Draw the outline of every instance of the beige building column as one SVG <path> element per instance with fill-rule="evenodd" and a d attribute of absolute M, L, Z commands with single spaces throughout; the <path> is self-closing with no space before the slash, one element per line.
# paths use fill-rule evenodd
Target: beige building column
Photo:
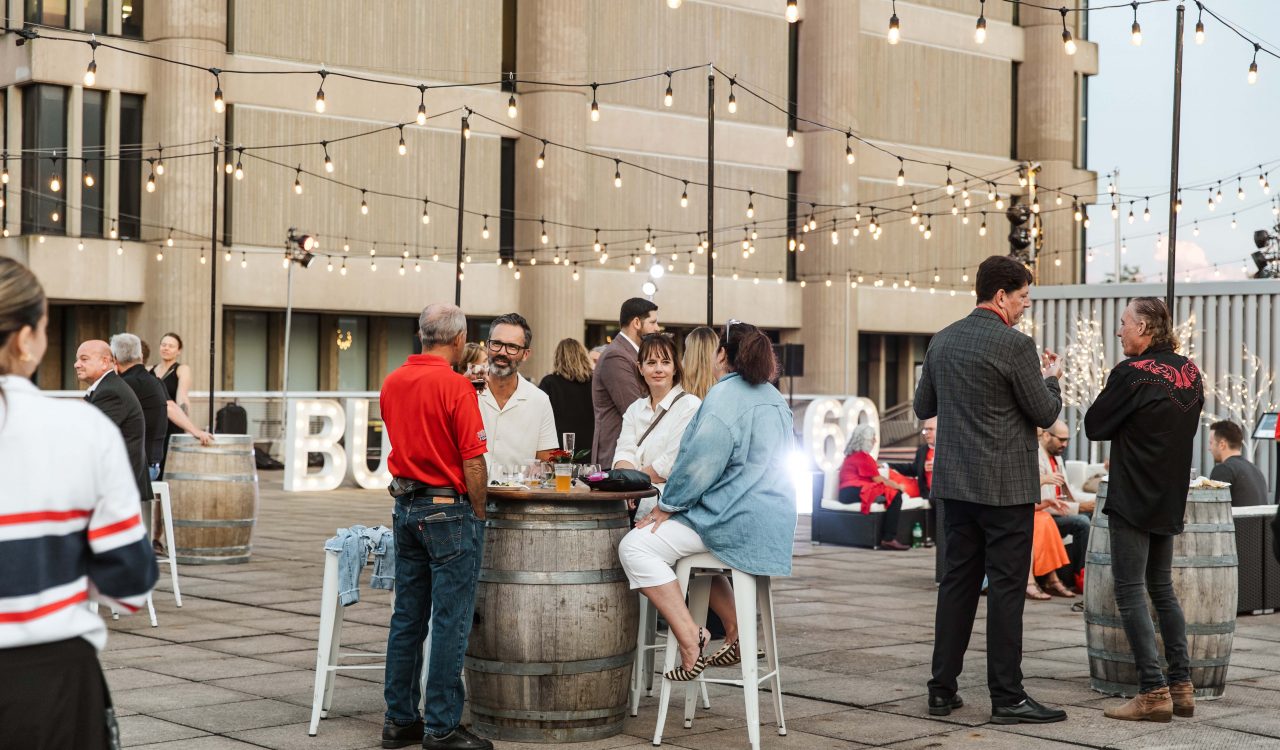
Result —
<path fill-rule="evenodd" d="M 183 337 L 185 347 L 180 360 L 192 367 L 194 390 L 207 390 L 210 372 L 209 352 L 210 320 L 209 278 L 216 262 L 220 273 L 226 268 L 208 250 L 208 241 L 187 241 L 165 252 L 163 262 L 155 261 L 155 242 L 147 247 L 146 296 L 137 332 L 156 350 L 162 333 L 173 330 Z M 144 106 L 144 140 L 150 144 L 176 144 L 202 140 L 210 141 L 224 132 L 223 117 L 212 109 L 214 79 L 207 72 L 183 66 L 155 63 L 150 70 L 151 85 Z M 157 190 L 153 193 L 142 192 L 142 238 L 163 242 L 168 228 L 207 236 L 210 229 L 213 166 L 210 156 L 176 160 L 166 159 L 164 175 L 157 176 Z M 225 65 L 226 5 L 218 0 L 187 0 L 147 6 L 146 35 L 157 55 L 185 60 L 204 67 Z M 197 245 L 204 244 L 211 262 L 202 266 Z M 196 408 L 198 423 L 204 420 L 203 410 Z M 142 179 L 147 178 L 148 166 L 144 160 Z M 221 340 L 217 348 L 221 359 Z M 220 369 L 220 361 L 211 364 Z"/>
<path fill-rule="evenodd" d="M 1059 12 L 1022 6 L 1020 21 L 1024 33 L 1025 51 L 1018 78 L 1017 102 L 1019 107 L 1017 145 L 1018 159 L 1041 163 L 1038 184 L 1053 186 L 1077 184 L 1080 193 L 1094 193 L 1089 173 L 1075 168 L 1079 112 L 1077 108 L 1076 75 L 1077 66 L 1091 56 L 1091 45 L 1079 41 L 1079 52 L 1074 56 L 1065 53 L 1062 37 L 1062 19 Z M 1062 206 L 1057 205 L 1057 193 L 1045 192 L 1039 195 L 1044 236 L 1036 269 L 1038 284 L 1065 284 L 1080 282 L 1080 231 L 1070 209 L 1071 197 L 1064 195 Z M 1076 14 L 1068 17 L 1068 25 L 1076 35 Z"/>
<path fill-rule="evenodd" d="M 563 338 L 583 339 L 585 282 L 573 280 L 571 268 L 552 262 L 556 245 L 572 245 L 591 240 L 577 231 L 548 225 L 549 244 L 541 245 L 541 226 L 535 220 L 516 223 L 515 242 L 518 251 L 537 247 L 537 266 L 522 265 L 518 299 L 511 306 L 527 318 L 535 335 L 532 358 L 524 367 L 528 372 L 550 373 L 556 344 Z M 586 71 L 589 67 L 587 22 L 592 13 L 588 0 L 532 0 L 519 3 L 517 23 L 517 62 L 519 71 Z M 590 189 L 584 182 L 589 157 L 558 148 L 548 151 L 546 165 L 541 170 L 535 166 L 542 144 L 532 138 L 520 138 L 516 151 L 516 216 L 541 217 L 581 225 L 585 224 L 583 190 Z M 603 123 L 590 123 L 587 100 L 582 91 L 528 87 L 518 92 L 521 129 L 549 136 L 566 145 L 585 149 L 587 126 L 604 127 Z M 527 253 L 516 253 L 527 264 Z"/>
<path fill-rule="evenodd" d="M 857 293 L 844 280 L 861 240 L 842 230 L 840 245 L 830 245 L 830 215 L 813 231 L 804 236 L 807 250 L 797 256 L 798 277 L 808 280 L 802 292 L 803 324 L 798 340 L 805 345 L 805 375 L 796 385 L 797 392 L 847 395 L 857 392 Z M 811 0 L 805 4 L 799 32 L 799 115 L 823 122 L 842 122 L 857 131 L 860 0 Z M 827 131 L 811 131 L 802 122 L 798 128 L 804 135 L 804 164 L 797 181 L 799 222 L 806 220 L 805 201 L 854 204 L 858 201 L 859 165 L 846 163 L 844 135 Z M 829 277 L 833 280 L 829 288 L 823 281 Z"/>

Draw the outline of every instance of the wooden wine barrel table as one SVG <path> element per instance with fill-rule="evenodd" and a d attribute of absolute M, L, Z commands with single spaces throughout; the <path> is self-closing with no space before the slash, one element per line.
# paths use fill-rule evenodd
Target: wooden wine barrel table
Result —
<path fill-rule="evenodd" d="M 630 526 L 625 500 L 653 496 L 656 490 L 618 494 L 577 488 L 567 492 L 489 488 L 484 552 L 476 597 L 476 623 L 469 639 L 465 668 L 474 732 L 486 737 L 512 741 L 555 743 L 592 741 L 614 736 L 623 730 L 638 622 L 638 600 L 629 587 L 616 551 Z"/>
<path fill-rule="evenodd" d="M 1229 489 L 1190 489 L 1183 533 L 1175 537 L 1172 567 L 1173 586 L 1184 613 L 1192 679 L 1197 697 L 1209 699 L 1223 696 L 1231 654 L 1237 607 L 1237 552 Z M 1100 487 L 1088 545 L 1085 580 L 1085 619 L 1092 689 L 1105 694 L 1132 697 L 1138 689 L 1138 674 L 1116 603 L 1110 549 L 1108 517 L 1104 513 L 1107 483 Z M 1158 649 L 1163 661 L 1164 648 L 1155 611 L 1151 609 Z"/>
<path fill-rule="evenodd" d="M 214 443 L 206 447 L 193 437 L 185 434 L 171 436 L 163 480 L 169 484 L 174 519 L 175 553 L 180 564 L 231 564 L 249 562 L 252 532 L 256 521 L 258 499 L 258 484 L 252 436 L 216 434 Z"/>

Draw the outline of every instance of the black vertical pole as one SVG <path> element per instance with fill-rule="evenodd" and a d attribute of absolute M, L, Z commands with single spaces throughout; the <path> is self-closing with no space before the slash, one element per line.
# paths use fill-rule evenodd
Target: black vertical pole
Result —
<path fill-rule="evenodd" d="M 460 138 L 459 182 L 459 192 L 457 208 L 457 235 L 455 259 L 455 305 L 461 307 L 462 273 L 465 209 L 465 171 L 469 124 L 468 119 L 471 111 L 468 107 L 462 119 Z"/>
<path fill-rule="evenodd" d="M 212 187 L 210 241 L 211 250 L 210 275 L 210 318 L 209 351 L 208 420 L 205 431 L 212 432 L 214 424 L 215 402 L 216 339 L 217 321 L 217 271 L 218 267 L 217 238 L 219 163 L 219 150 L 216 139 L 212 151 Z"/>
<path fill-rule="evenodd" d="M 1185 7 L 1181 2 L 1177 7 L 1176 24 L 1174 75 L 1173 94 L 1173 114 L 1171 160 L 1169 224 L 1168 232 L 1167 275 L 1167 290 L 1166 303 L 1171 315 L 1174 316 L 1175 272 L 1177 228 L 1178 213 L 1174 209 L 1178 196 L 1180 140 L 1181 88 L 1183 61 L 1183 42 Z"/>
<path fill-rule="evenodd" d="M 714 160 L 715 92 L 715 72 L 709 67 L 708 77 L 707 152 L 707 232 L 706 237 L 708 245 L 706 254 L 707 276 L 707 326 L 714 328 L 715 324 L 714 313 L 714 256 L 716 252 L 714 213 L 714 195 L 715 188 L 714 171 Z"/>

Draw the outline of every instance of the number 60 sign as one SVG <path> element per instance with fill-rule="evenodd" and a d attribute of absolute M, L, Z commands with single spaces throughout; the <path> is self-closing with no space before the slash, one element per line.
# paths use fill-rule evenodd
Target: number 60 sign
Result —
<path fill-rule="evenodd" d="M 805 412 L 803 430 L 803 445 L 825 475 L 823 498 L 834 497 L 837 486 L 837 474 L 845 456 L 845 447 L 854 428 L 861 424 L 870 424 L 876 432 L 877 441 L 871 452 L 873 458 L 878 455 L 880 422 L 877 408 L 873 402 L 863 397 L 854 397 L 842 401 L 832 398 L 819 399 L 808 405 Z"/>

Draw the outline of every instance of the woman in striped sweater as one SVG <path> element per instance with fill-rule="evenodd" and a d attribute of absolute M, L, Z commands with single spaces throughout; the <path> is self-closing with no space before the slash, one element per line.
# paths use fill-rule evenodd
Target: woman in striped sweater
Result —
<path fill-rule="evenodd" d="M 97 654 L 106 643 L 106 629 L 101 618 L 89 610 L 89 600 L 105 603 L 121 612 L 137 611 L 157 579 L 157 568 L 141 522 L 139 492 L 120 433 L 103 413 L 81 400 L 57 400 L 42 395 L 30 380 L 46 350 L 47 309 L 43 290 L 33 274 L 17 261 L 0 256 L 0 478 L 0 582 L 0 711 L 4 738 L 27 748 L 106 748 L 115 723 Z"/>

